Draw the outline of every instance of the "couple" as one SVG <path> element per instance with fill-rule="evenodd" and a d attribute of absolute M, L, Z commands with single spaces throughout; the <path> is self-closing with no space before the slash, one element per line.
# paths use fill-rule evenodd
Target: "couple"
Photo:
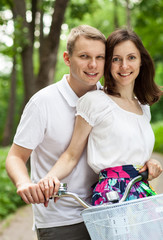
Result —
<path fill-rule="evenodd" d="M 80 216 L 82 209 L 73 199 L 62 198 L 55 204 L 49 198 L 54 191 L 53 182 L 57 183 L 57 177 L 68 184 L 68 190 L 76 193 L 87 201 L 91 196 L 91 186 L 98 181 L 98 174 L 100 171 L 100 177 L 103 187 L 114 179 L 113 172 L 109 167 L 115 167 L 118 175 L 119 170 L 125 175 L 121 176 L 120 181 L 126 181 L 126 177 L 134 176 L 136 170 L 128 165 L 145 165 L 141 170 L 149 169 L 149 181 L 163 172 L 158 160 L 150 159 L 154 142 L 154 137 L 149 123 L 150 119 L 150 112 L 147 104 L 151 105 L 160 99 L 161 92 L 154 82 L 154 69 L 152 60 L 139 39 L 133 32 L 125 30 L 118 30 L 112 33 L 106 41 L 104 35 L 93 27 L 83 25 L 71 30 L 67 43 L 67 50 L 63 55 L 64 60 L 70 71 L 62 80 L 36 93 L 25 107 L 23 114 L 6 161 L 7 172 L 17 188 L 17 192 L 27 204 L 32 203 L 34 215 L 34 227 L 37 231 L 38 240 L 66 239 L 71 240 L 85 240 L 90 238 Z M 106 201 L 104 197 L 99 190 L 100 186 L 100 181 L 94 190 L 92 201 L 95 205 Z M 29 176 L 25 164 L 31 155 L 31 180 Z M 98 81 L 104 74 L 105 78 L 104 91 L 99 89 L 103 88 Z M 85 147 L 88 138 L 88 153 Z M 128 166 L 129 170 L 121 166 Z M 73 132 L 75 123 L 75 132 Z"/>

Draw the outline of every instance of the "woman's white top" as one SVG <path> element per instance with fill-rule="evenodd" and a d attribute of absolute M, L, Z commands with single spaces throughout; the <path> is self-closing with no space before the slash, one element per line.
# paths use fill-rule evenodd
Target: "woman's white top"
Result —
<path fill-rule="evenodd" d="M 125 165 L 131 164 L 140 166 L 144 165 L 146 161 L 150 159 L 153 150 L 154 144 L 154 134 L 151 127 L 150 122 L 151 117 L 150 113 L 150 109 L 148 105 L 144 105 L 140 104 L 143 114 L 139 115 L 132 112 L 127 111 L 123 109 L 106 94 L 102 90 L 88 92 L 82 97 L 78 100 L 77 109 L 77 114 L 84 118 L 93 128 L 92 129 L 89 136 L 87 150 L 87 157 L 88 163 L 93 170 L 98 173 L 103 169 L 110 167 Z"/>

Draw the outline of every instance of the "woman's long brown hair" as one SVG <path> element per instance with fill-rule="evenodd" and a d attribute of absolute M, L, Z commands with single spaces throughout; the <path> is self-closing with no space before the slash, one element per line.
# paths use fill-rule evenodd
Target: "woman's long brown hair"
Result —
<path fill-rule="evenodd" d="M 155 71 L 154 64 L 152 59 L 148 52 L 145 48 L 141 40 L 136 34 L 136 33 L 130 30 L 124 29 L 119 29 L 115 31 L 108 37 L 106 47 L 106 57 L 104 75 L 104 91 L 109 94 L 111 95 L 115 95 L 120 96 L 120 95 L 117 91 L 116 87 L 115 82 L 111 74 L 111 67 L 114 47 L 118 44 L 122 42 L 127 41 L 129 40 L 133 42 L 139 51 L 141 56 L 141 65 L 139 74 L 135 80 L 134 93 L 138 100 L 143 104 L 147 104 L 151 105 L 158 101 L 163 93 L 161 90 L 154 81 Z"/>

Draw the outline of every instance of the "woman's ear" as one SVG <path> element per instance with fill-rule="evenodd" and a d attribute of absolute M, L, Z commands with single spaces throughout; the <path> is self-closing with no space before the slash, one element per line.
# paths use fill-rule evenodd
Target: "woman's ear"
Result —
<path fill-rule="evenodd" d="M 69 55 L 67 51 L 66 50 L 63 54 L 63 58 L 66 65 L 69 66 L 70 66 L 70 59 Z"/>

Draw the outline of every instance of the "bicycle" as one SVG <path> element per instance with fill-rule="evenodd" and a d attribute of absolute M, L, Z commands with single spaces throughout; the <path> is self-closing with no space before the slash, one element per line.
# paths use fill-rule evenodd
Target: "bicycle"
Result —
<path fill-rule="evenodd" d="M 148 173 L 144 172 L 130 181 L 121 200 L 118 193 L 114 191 L 107 193 L 108 202 L 109 203 L 97 206 L 92 206 L 87 203 L 83 200 L 76 194 L 67 191 L 67 184 L 61 182 L 60 188 L 57 195 L 52 196 L 57 198 L 66 197 L 71 197 L 78 201 L 85 209 L 81 213 L 85 224 L 92 240 L 148 240 L 146 239 L 155 240 L 163 240 L 163 194 L 138 199 L 129 201 L 125 201 L 127 198 L 131 188 L 135 182 L 147 179 Z"/>

